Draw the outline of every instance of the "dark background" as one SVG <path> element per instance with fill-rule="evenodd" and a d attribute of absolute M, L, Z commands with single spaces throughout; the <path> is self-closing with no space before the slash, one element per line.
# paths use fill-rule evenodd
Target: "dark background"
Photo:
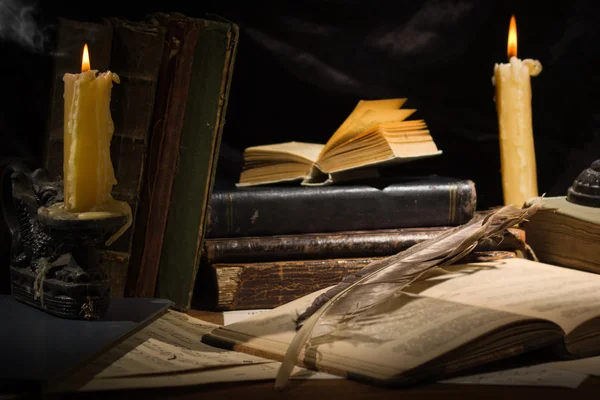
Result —
<path fill-rule="evenodd" d="M 600 7 L 593 1 L 548 2 L 538 1 L 480 1 L 470 0 L 408 1 L 308 0 L 288 1 L 208 1 L 191 3 L 176 1 L 134 4 L 109 0 L 96 4 L 78 1 L 6 1 L 1 4 L 3 71 L 0 156 L 28 156 L 39 160 L 46 117 L 52 54 L 52 26 L 57 16 L 93 20 L 106 15 L 140 20 L 151 11 L 176 11 L 199 17 L 214 12 L 241 25 L 241 33 L 225 129 L 219 176 L 234 181 L 238 179 L 240 154 L 246 146 L 290 140 L 325 142 L 361 98 L 409 97 L 406 107 L 419 109 L 416 117 L 424 118 L 444 155 L 434 160 L 404 165 L 398 173 L 436 173 L 473 179 L 477 185 L 480 209 L 501 203 L 497 122 L 491 79 L 494 63 L 506 61 L 506 38 L 511 13 L 517 16 L 520 58 L 536 58 L 544 65 L 542 75 L 532 79 L 534 128 L 540 193 L 562 195 L 579 170 L 600 156 L 597 132 L 599 115 L 598 86 Z M 34 37 L 29 43 L 18 38 Z M 581 154 L 586 150 L 591 153 L 587 158 Z"/>
<path fill-rule="evenodd" d="M 100 2 L 68 1 L 47 1 L 39 2 L 7 0 L 0 2 L 0 31 L 2 48 L 0 106 L 0 161 L 22 156 L 40 161 L 49 101 L 52 58 L 52 31 L 56 16 L 86 20 L 112 16 L 137 20 L 154 11 L 178 11 L 197 18 L 213 12 L 239 24 L 241 32 L 218 171 L 220 183 L 237 181 L 242 152 L 246 146 L 291 140 L 325 142 L 361 98 L 409 97 L 406 107 L 419 109 L 415 117 L 425 118 L 443 156 L 401 166 L 395 172 L 408 175 L 440 174 L 472 179 L 476 184 L 480 210 L 502 203 L 497 122 L 491 79 L 495 62 L 506 62 L 506 42 L 510 14 L 516 14 L 518 29 L 518 57 L 539 59 L 544 67 L 540 76 L 532 79 L 534 129 L 540 194 L 562 195 L 579 172 L 600 156 L 599 68 L 600 8 L 595 1 L 479 1 L 473 0 L 405 1 L 350 0 L 242 1 L 176 1 L 134 3 L 110 0 Z"/>

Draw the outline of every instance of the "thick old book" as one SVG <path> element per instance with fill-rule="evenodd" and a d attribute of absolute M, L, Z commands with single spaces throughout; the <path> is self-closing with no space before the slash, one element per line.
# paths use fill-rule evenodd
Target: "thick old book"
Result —
<path fill-rule="evenodd" d="M 137 270 L 131 272 L 128 281 L 128 294 L 136 296 L 157 296 L 173 300 L 177 309 L 187 311 L 190 302 L 205 232 L 206 212 L 211 194 L 237 45 L 238 27 L 233 23 L 190 18 L 178 13 L 168 14 L 157 13 L 150 16 L 151 23 L 166 28 L 166 47 L 162 60 L 158 92 L 159 101 L 154 111 L 154 126 L 148 159 L 147 174 L 142 191 L 145 204 L 144 212 L 139 214 L 135 240 Z"/>
<path fill-rule="evenodd" d="M 199 286 L 193 301 L 195 308 L 213 310 L 243 310 L 275 308 L 321 289 L 337 284 L 346 276 L 356 273 L 371 263 L 380 260 L 382 257 L 366 257 L 364 258 L 354 258 L 257 262 L 217 263 L 201 266 L 199 273 Z M 489 261 L 517 257 L 518 252 L 505 250 L 481 251 L 476 250 L 465 258 L 464 262 Z"/>
<path fill-rule="evenodd" d="M 417 110 L 411 109 L 401 109 L 407 99 L 385 99 L 383 100 L 361 100 L 352 112 L 324 145 L 312 143 L 294 142 L 249 147 L 244 152 L 244 162 L 238 185 L 242 187 L 289 181 L 302 180 L 302 185 L 323 185 L 370 175 L 376 171 L 371 168 L 379 165 L 405 162 L 441 154 L 423 120 L 405 120 Z"/>
<path fill-rule="evenodd" d="M 276 235 L 332 232 L 460 225 L 470 220 L 476 209 L 476 192 L 474 183 L 469 180 L 434 176 L 426 178 L 392 182 L 381 180 L 372 184 L 359 184 L 339 186 L 307 187 L 274 187 L 238 188 L 216 191 L 212 196 L 210 206 L 210 219 L 207 237 L 271 236 Z"/>
<path fill-rule="evenodd" d="M 228 263 L 301 260 L 372 257 L 383 257 L 393 255 L 423 241 L 433 239 L 452 227 L 427 227 L 425 228 L 407 228 L 383 230 L 361 231 L 351 231 L 328 233 L 315 233 L 292 235 L 262 236 L 223 238 L 208 238 L 205 243 L 204 250 L 207 260 L 211 263 Z M 481 251 L 488 250 L 526 250 L 526 236 L 524 230 L 517 228 L 509 228 L 501 238 L 480 243 L 477 249 Z"/>
<path fill-rule="evenodd" d="M 120 83 L 112 87 L 111 112 L 115 128 L 111 143 L 111 158 L 117 182 L 112 193 L 115 199 L 128 202 L 131 208 L 134 221 L 137 213 L 139 193 L 155 96 L 157 76 L 164 42 L 164 29 L 141 22 L 134 22 L 113 18 L 104 20 L 100 23 L 81 22 L 60 18 L 57 25 L 57 40 L 55 52 L 53 96 L 45 154 L 45 165 L 51 178 L 60 179 L 63 174 L 64 152 L 64 125 L 63 74 L 80 72 L 82 48 L 86 42 L 89 47 L 92 68 L 101 71 L 111 70 L 119 75 Z M 100 250 L 100 256 L 111 278 L 111 292 L 114 297 L 123 297 L 131 250 L 131 242 L 135 225 L 133 225 L 109 247 Z"/>
<path fill-rule="evenodd" d="M 572 203 L 564 197 L 542 198 L 543 208 L 531 217 L 528 222 L 522 225 L 527 234 L 528 242 L 540 261 L 596 273 L 600 273 L 600 208 L 586 206 Z"/>
<path fill-rule="evenodd" d="M 593 356 L 600 353 L 598 319 L 600 315 L 600 279 L 598 275 L 518 258 L 485 263 L 461 264 L 444 267 L 415 282 L 389 301 L 370 305 L 362 304 L 350 315 L 328 314 L 338 320 L 336 324 L 317 324 L 307 345 L 300 353 L 298 364 L 310 368 L 339 375 L 348 378 L 385 386 L 401 386 L 444 378 L 476 366 L 543 348 L 558 359 Z M 202 338 L 204 343 L 279 360 L 283 358 L 296 332 L 296 319 L 324 289 L 273 310 L 261 313 L 244 321 L 218 328 Z"/>

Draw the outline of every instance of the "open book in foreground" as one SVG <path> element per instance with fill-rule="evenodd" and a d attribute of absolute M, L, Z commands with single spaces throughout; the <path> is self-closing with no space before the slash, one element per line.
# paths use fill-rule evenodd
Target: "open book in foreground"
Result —
<path fill-rule="evenodd" d="M 387 386 L 402 386 L 426 380 L 440 379 L 470 368 L 544 347 L 555 352 L 557 359 L 591 356 L 600 353 L 600 276 L 593 274 L 516 258 L 486 263 L 454 265 L 435 272 L 406 288 L 391 301 L 379 303 L 360 313 L 338 315 L 336 324 L 317 324 L 306 349 L 302 351 L 298 361 L 299 365 L 349 378 Z M 216 329 L 202 338 L 205 343 L 278 360 L 282 359 L 296 332 L 295 320 L 323 290 L 263 313 L 246 320 Z"/>
<path fill-rule="evenodd" d="M 325 145 L 312 143 L 294 142 L 249 147 L 244 152 L 244 163 L 238 186 L 243 187 L 287 181 L 302 180 L 302 185 L 322 185 L 345 180 L 372 177 L 376 175 L 376 170 L 370 167 L 382 164 L 403 162 L 441 154 L 433 140 L 423 120 L 405 120 L 417 110 L 400 108 L 407 99 L 386 99 L 382 100 L 360 101 L 352 112 L 332 136 Z"/>

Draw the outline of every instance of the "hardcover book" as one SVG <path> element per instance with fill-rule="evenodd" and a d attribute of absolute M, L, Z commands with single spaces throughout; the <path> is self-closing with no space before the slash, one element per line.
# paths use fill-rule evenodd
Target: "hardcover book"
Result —
<path fill-rule="evenodd" d="M 213 238 L 224 237 L 263 236 L 279 235 L 423 227 L 456 226 L 467 222 L 473 217 L 476 207 L 476 192 L 474 183 L 469 180 L 435 176 L 429 177 L 387 181 L 382 179 L 373 182 L 315 187 L 272 187 L 238 188 L 216 191 L 211 198 L 207 237 Z"/>
<path fill-rule="evenodd" d="M 527 234 L 529 243 L 536 255 L 541 261 L 600 274 L 600 208 L 581 205 L 570 202 L 564 197 L 542 198 L 543 208 L 522 225 Z"/>
<path fill-rule="evenodd" d="M 338 283 L 345 277 L 356 273 L 368 265 L 381 259 L 381 257 L 372 257 L 368 258 L 335 258 L 311 260 L 224 263 L 200 264 L 198 289 L 194 298 L 194 307 L 199 309 L 218 310 L 244 310 L 274 308 L 295 300 L 316 291 Z M 463 262 L 489 261 L 523 256 L 516 251 L 500 250 L 492 251 L 475 251 L 467 256 Z"/>
<path fill-rule="evenodd" d="M 135 268 L 130 270 L 127 293 L 132 296 L 141 297 L 155 296 L 172 300 L 176 309 L 185 311 L 189 308 L 205 234 L 208 204 L 211 193 L 231 82 L 239 32 L 237 25 L 229 22 L 191 18 L 178 13 L 155 13 L 150 16 L 150 22 L 167 30 L 166 39 L 159 75 L 157 102 L 153 115 L 153 129 L 147 165 L 147 173 L 142 192 L 142 210 L 139 215 L 135 230 L 133 259 Z"/>
<path fill-rule="evenodd" d="M 446 225 L 441 227 L 410 228 L 364 231 L 348 231 L 325 233 L 315 233 L 291 235 L 261 236 L 222 238 L 210 238 L 206 240 L 204 248 L 205 255 L 210 264 L 225 263 L 239 263 L 320 259 L 375 257 L 383 257 L 396 254 L 416 244 L 436 237 L 451 228 Z M 496 250 L 526 251 L 526 235 L 524 230 L 519 228 L 508 228 L 500 238 L 488 240 L 478 244 L 476 251 Z"/>
<path fill-rule="evenodd" d="M 490 262 L 453 265 L 432 271 L 387 301 L 375 304 L 357 304 L 351 314 L 335 314 L 335 302 L 328 312 L 327 324 L 317 323 L 305 348 L 301 352 L 297 363 L 305 367 L 383 386 L 404 386 L 424 381 L 438 380 L 473 367 L 514 356 L 536 349 L 544 348 L 557 359 L 592 356 L 600 353 L 598 319 L 600 315 L 600 275 L 517 258 Z M 254 317 L 216 329 L 201 339 L 207 344 L 279 360 L 283 358 L 296 332 L 296 320 L 323 290 Z"/>
<path fill-rule="evenodd" d="M 244 162 L 238 186 L 243 187 L 289 181 L 302 180 L 302 185 L 323 185 L 356 178 L 376 175 L 376 170 L 367 168 L 384 164 L 399 163 L 441 154 L 423 120 L 405 120 L 417 110 L 411 109 L 400 109 L 407 99 L 386 99 L 382 100 L 361 100 L 350 114 L 325 145 L 311 143 L 293 142 L 250 147 L 244 151 Z"/>

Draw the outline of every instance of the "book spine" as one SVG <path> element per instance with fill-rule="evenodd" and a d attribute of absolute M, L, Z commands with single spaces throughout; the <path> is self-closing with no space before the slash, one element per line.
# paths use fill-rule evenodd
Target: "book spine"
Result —
<path fill-rule="evenodd" d="M 215 238 L 207 239 L 205 245 L 206 258 L 212 263 L 227 263 L 300 260 L 332 258 L 384 257 L 399 253 L 418 243 L 435 238 L 440 234 L 446 231 L 451 227 L 432 227 L 428 228 L 409 228 L 390 230 L 326 233 L 298 235 L 291 235 L 226 238 Z M 521 229 L 510 227 L 501 238 L 487 241 L 478 244 L 477 251 L 496 250 L 525 250 L 525 232 Z"/>
<path fill-rule="evenodd" d="M 209 309 L 222 311 L 231 310 L 273 308 L 294 300 L 313 292 L 339 283 L 345 276 L 359 271 L 366 266 L 382 258 L 370 258 L 338 259 L 287 261 L 277 261 L 261 263 L 235 263 L 205 264 L 199 273 L 202 278 L 198 281 L 197 295 L 194 300 L 196 308 Z M 483 251 L 470 254 L 460 262 L 484 262 L 517 257 L 514 251 Z"/>
<path fill-rule="evenodd" d="M 260 236 L 329 232 L 406 228 L 416 227 L 453 226 L 463 224 L 472 218 L 476 207 L 476 196 L 474 184 L 470 181 L 435 181 L 425 180 L 389 186 L 383 189 L 365 186 L 343 186 L 299 188 L 258 188 L 218 192 L 212 196 L 210 207 L 210 220 L 207 238 L 227 237 Z"/>
<path fill-rule="evenodd" d="M 138 270 L 130 272 L 128 280 L 128 294 L 134 297 L 154 297 L 164 238 L 173 183 L 176 179 L 179 148 L 186 101 L 188 95 L 189 81 L 193 60 L 194 49 L 198 35 L 198 29 L 194 29 L 191 24 L 180 21 L 172 23 L 161 21 L 167 32 L 168 43 L 163 54 L 157 93 L 160 99 L 153 113 L 154 129 L 151 140 L 147 171 L 143 189 L 145 207 L 139 223 L 144 226 L 136 226 L 134 260 Z"/>
<path fill-rule="evenodd" d="M 111 101 L 111 112 L 115 127 L 115 131 L 111 143 L 111 157 L 117 182 L 112 193 L 115 199 L 128 202 L 131 207 L 133 219 L 132 225 L 115 243 L 105 250 L 112 251 L 111 264 L 116 272 L 115 260 L 121 260 L 119 282 L 124 294 L 131 261 L 132 245 L 140 203 L 140 193 L 151 127 L 151 119 L 154 106 L 160 62 L 163 49 L 165 32 L 163 28 L 150 26 L 144 23 L 133 22 L 112 18 L 114 30 L 110 69 L 120 76 L 120 84 L 114 85 Z M 120 252 L 120 257 L 116 257 L 114 252 Z"/>
<path fill-rule="evenodd" d="M 185 109 L 185 120 L 183 126 L 177 166 L 179 173 L 173 185 L 172 195 L 168 210 L 168 216 L 158 274 L 156 296 L 173 300 L 175 310 L 188 311 L 192 298 L 205 237 L 208 205 L 211 196 L 228 99 L 237 48 L 238 28 L 234 24 L 203 20 L 194 21 L 200 29 L 193 62 L 194 68 L 190 78 L 188 99 Z"/>

